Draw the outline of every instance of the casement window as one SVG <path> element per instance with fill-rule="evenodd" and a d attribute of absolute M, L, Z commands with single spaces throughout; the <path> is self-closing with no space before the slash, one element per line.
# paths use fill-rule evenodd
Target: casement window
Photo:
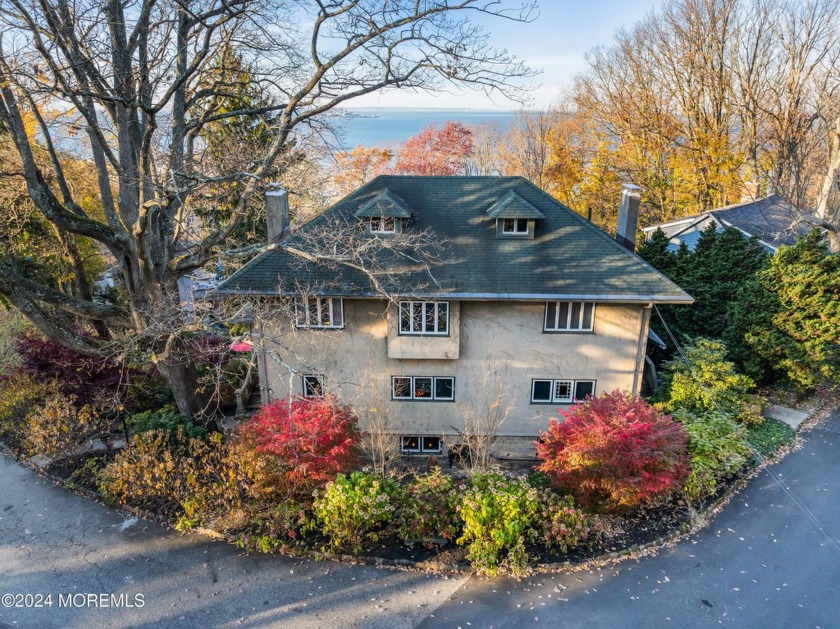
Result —
<path fill-rule="evenodd" d="M 533 379 L 532 384 L 531 403 L 571 403 L 584 400 L 588 396 L 593 396 L 595 392 L 595 380 L 539 379 Z"/>
<path fill-rule="evenodd" d="M 310 374 L 302 375 L 302 382 L 303 396 L 309 398 L 320 398 L 324 397 L 324 389 L 322 380 L 319 376 Z"/>
<path fill-rule="evenodd" d="M 548 332 L 567 331 L 592 331 L 594 318 L 595 306 L 594 302 L 571 302 L 553 301 L 546 303 L 544 330 Z"/>
<path fill-rule="evenodd" d="M 339 298 L 327 298 L 316 297 L 305 300 L 299 300 L 295 301 L 296 319 L 296 327 L 301 328 L 337 329 L 344 327 L 343 306 L 343 300 Z"/>
<path fill-rule="evenodd" d="M 401 301 L 399 305 L 400 314 L 399 327 L 400 334 L 407 335 L 446 335 L 449 331 L 449 302 L 443 301 Z"/>
<path fill-rule="evenodd" d="M 411 435 L 407 435 L 400 438 L 400 448 L 402 453 L 407 454 L 440 454 L 442 451 L 442 441 L 440 437 L 434 437 Z"/>
<path fill-rule="evenodd" d="M 528 219 L 520 218 L 507 218 L 502 220 L 502 234 L 519 234 L 523 235 L 528 233 Z"/>
<path fill-rule="evenodd" d="M 392 376 L 392 399 L 399 401 L 454 401 L 454 377 L 406 376 Z"/>
<path fill-rule="evenodd" d="M 369 220 L 369 225 L 370 233 L 381 234 L 388 234 L 396 232 L 396 219 L 392 217 L 371 217 Z"/>

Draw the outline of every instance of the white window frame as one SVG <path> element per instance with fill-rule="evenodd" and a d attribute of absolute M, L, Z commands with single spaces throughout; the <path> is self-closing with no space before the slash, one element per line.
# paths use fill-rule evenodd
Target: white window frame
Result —
<path fill-rule="evenodd" d="M 343 298 L 319 297 L 312 297 L 306 299 L 300 298 L 295 300 L 295 324 L 298 329 L 343 329 L 345 325 L 343 303 Z M 310 321 L 310 313 L 309 305 L 314 299 L 316 307 L 316 316 L 317 320 L 314 322 Z M 324 308 L 328 308 L 329 312 L 328 316 L 330 324 L 322 324 Z M 340 312 L 341 324 L 335 324 L 335 313 Z"/>
<path fill-rule="evenodd" d="M 392 376 L 391 397 L 393 401 L 415 401 L 430 402 L 434 401 L 441 402 L 450 402 L 455 401 L 455 376 Z M 418 398 L 415 394 L 415 381 L 418 379 L 431 379 L 431 395 L 428 397 L 422 396 Z M 452 384 L 452 393 L 451 397 L 439 397 L 437 394 L 437 380 L 451 380 Z M 409 396 L 396 397 L 396 392 L 395 383 L 397 379 L 406 379 L 410 381 L 409 388 Z"/>
<path fill-rule="evenodd" d="M 316 374 L 301 374 L 302 392 L 303 398 L 320 399 L 324 397 L 324 385 L 323 378 Z M 307 379 L 314 379 L 317 383 L 318 389 L 319 387 L 322 395 L 307 395 Z"/>
<path fill-rule="evenodd" d="M 589 301 L 551 301 L 545 302 L 544 319 L 544 332 L 570 332 L 574 333 L 594 331 L 594 324 L 596 312 L 596 303 Z M 578 323 L 579 327 L 575 328 L 571 328 L 572 320 L 572 314 L 575 304 L 579 305 Z M 591 315 L 588 327 L 583 327 L 585 314 L 587 306 L 591 306 Z M 568 304 L 565 322 L 560 321 L 561 304 Z M 554 321 L 549 321 L 550 304 L 554 304 Z"/>
<path fill-rule="evenodd" d="M 396 233 L 396 225 L 397 219 L 393 217 L 383 217 L 370 217 L 369 222 L 369 232 L 375 234 L 391 234 Z M 388 221 L 390 221 L 390 230 L 385 226 Z M 379 225 L 376 228 L 375 225 Z"/>
<path fill-rule="evenodd" d="M 592 391 L 591 395 L 595 396 L 597 381 L 594 379 L 569 379 L 561 378 L 557 379 L 543 378 L 536 378 L 532 380 L 531 391 L 531 404 L 571 404 L 581 400 L 575 399 L 575 393 L 579 383 L 591 383 L 592 387 Z M 535 390 L 537 382 L 546 382 L 551 383 L 551 400 L 535 400 Z M 569 396 L 558 397 L 557 392 L 557 388 L 560 383 L 568 384 L 570 393 Z"/>
<path fill-rule="evenodd" d="M 450 327 L 451 302 L 447 301 L 411 300 L 401 300 L 399 303 L 398 314 L 398 329 L 400 335 L 405 335 L 448 336 Z M 434 305 L 434 330 L 428 330 L 426 316 L 426 310 L 429 305 Z M 439 331 L 439 318 L 440 306 L 445 304 L 446 308 L 445 330 Z M 415 329 L 415 320 L 413 314 L 414 306 L 419 304 L 421 308 L 420 329 Z M 409 330 L 403 328 L 403 313 L 404 309 L 408 309 L 408 318 Z"/>
<path fill-rule="evenodd" d="M 407 435 L 400 435 L 400 451 L 404 454 L 441 454 L 443 450 L 443 441 L 441 437 L 437 436 Z M 405 448 L 403 439 L 413 439 L 411 438 L 417 439 L 418 448 Z M 438 447 L 433 449 L 431 448 L 426 448 L 424 442 L 425 439 L 436 439 L 438 443 Z"/>
<path fill-rule="evenodd" d="M 525 235 L 529 232 L 528 219 L 518 218 L 509 218 L 507 219 L 500 219 L 502 222 L 502 233 L 506 235 Z M 506 224 L 507 221 L 513 221 L 513 229 L 509 230 Z M 524 223 L 525 230 L 518 230 L 517 228 L 520 224 Z"/>

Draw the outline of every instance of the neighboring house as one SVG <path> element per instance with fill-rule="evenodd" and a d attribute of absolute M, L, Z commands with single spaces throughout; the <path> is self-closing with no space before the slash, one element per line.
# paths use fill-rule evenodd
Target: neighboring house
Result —
<path fill-rule="evenodd" d="M 703 230 L 713 223 L 719 232 L 728 227 L 732 227 L 740 231 L 747 237 L 755 236 L 770 253 L 775 253 L 780 245 L 793 245 L 799 237 L 808 233 L 813 228 L 806 223 L 799 222 L 800 213 L 778 194 L 756 200 L 751 200 L 702 213 L 643 228 L 647 240 L 651 238 L 657 228 L 661 228 L 670 239 L 669 249 L 676 251 L 683 242 L 693 251 Z"/>
<path fill-rule="evenodd" d="M 289 396 L 332 393 L 355 408 L 362 417 L 387 414 L 389 428 L 405 453 L 441 453 L 463 428 L 465 416 L 506 418 L 497 429 L 499 452 L 533 453 L 533 440 L 562 409 L 583 398 L 618 389 L 640 392 L 652 304 L 693 302 L 691 297 L 644 261 L 586 220 L 521 177 L 412 177 L 380 176 L 282 240 L 282 244 L 258 256 L 221 284 L 219 294 L 262 296 L 275 314 L 252 329 L 264 402 Z M 392 286 L 387 295 L 374 289 L 364 273 L 343 264 L 316 264 L 288 251 L 305 248 L 315 232 L 320 243 L 333 226 L 345 225 L 353 233 L 336 236 L 346 247 L 384 243 L 398 234 L 428 232 L 445 244 L 441 263 L 429 268 L 402 258 L 378 277 Z"/>

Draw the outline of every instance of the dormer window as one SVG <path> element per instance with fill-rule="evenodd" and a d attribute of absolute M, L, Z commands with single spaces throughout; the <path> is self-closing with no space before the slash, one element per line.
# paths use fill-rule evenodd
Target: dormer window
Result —
<path fill-rule="evenodd" d="M 521 218 L 508 218 L 502 220 L 502 234 L 520 234 L 524 235 L 528 233 L 528 220 Z"/>
<path fill-rule="evenodd" d="M 524 198 L 513 190 L 509 190 L 488 208 L 487 213 L 489 217 L 496 220 L 496 238 L 534 238 L 536 234 L 536 228 L 538 220 L 545 219 L 545 215 Z"/>
<path fill-rule="evenodd" d="M 370 233 L 375 234 L 391 234 L 396 232 L 396 219 L 392 217 L 371 217 L 369 223 Z"/>
<path fill-rule="evenodd" d="M 372 196 L 355 211 L 355 216 L 361 220 L 361 224 L 366 226 L 369 234 L 395 234 L 403 231 L 414 216 L 413 210 L 398 196 L 386 188 Z"/>

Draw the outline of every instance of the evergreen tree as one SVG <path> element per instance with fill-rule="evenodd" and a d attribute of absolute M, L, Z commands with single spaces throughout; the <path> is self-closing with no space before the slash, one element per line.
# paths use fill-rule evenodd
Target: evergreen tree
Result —
<path fill-rule="evenodd" d="M 769 255 L 755 238 L 747 239 L 736 229 L 729 227 L 717 233 L 716 225 L 712 224 L 703 230 L 693 252 L 683 241 L 676 253 L 668 251 L 668 237 L 660 229 L 637 251 L 641 256 L 688 292 L 696 301 L 690 306 L 665 306 L 660 308 L 663 318 L 680 343 L 689 344 L 702 337 L 727 340 L 729 359 L 759 382 L 766 383 L 773 375 L 773 368 L 769 362 L 744 341 L 744 334 L 751 321 L 762 314 L 751 309 L 752 300 L 768 299 L 763 293 L 748 293 L 745 288 L 750 285 L 756 291 L 755 278 L 757 273 L 767 266 Z M 665 333 L 663 326 L 655 320 L 651 323 L 657 332 Z M 738 312 L 734 323 L 732 319 L 733 310 Z M 748 300 L 746 305 L 741 305 L 741 300 Z"/>
<path fill-rule="evenodd" d="M 654 232 L 651 237 L 639 246 L 636 251 L 637 254 L 669 278 L 673 278 L 676 261 L 675 254 L 668 248 L 670 243 L 669 238 L 661 228 L 657 228 Z"/>
<path fill-rule="evenodd" d="M 736 299 L 727 305 L 726 313 L 728 324 L 723 335 L 723 339 L 729 349 L 730 355 L 746 373 L 759 385 L 770 385 L 784 376 L 776 367 L 783 355 L 778 345 L 770 341 L 770 332 L 773 328 L 772 319 L 782 308 L 777 295 L 767 289 L 756 275 L 750 279 L 739 289 Z M 765 348 L 757 352 L 756 345 Z M 752 340 L 746 339 L 749 333 Z"/>
<path fill-rule="evenodd" d="M 777 299 L 778 309 L 769 317 L 759 317 L 745 335 L 746 340 L 753 349 L 786 373 L 790 380 L 802 388 L 840 384 L 840 256 L 830 252 L 822 234 L 816 230 L 790 247 L 781 247 L 767 268 L 758 274 L 758 282 Z"/>

